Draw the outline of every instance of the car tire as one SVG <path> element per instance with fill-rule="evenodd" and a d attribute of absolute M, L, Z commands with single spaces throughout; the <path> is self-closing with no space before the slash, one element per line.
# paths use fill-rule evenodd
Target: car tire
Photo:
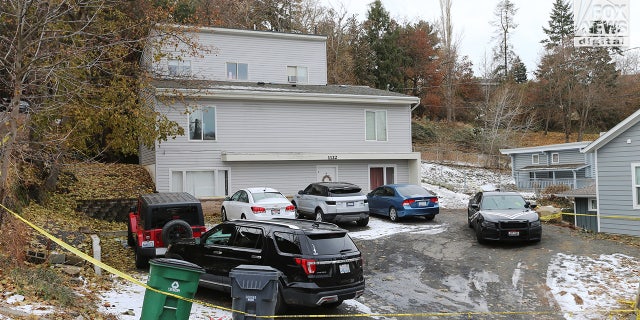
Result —
<path fill-rule="evenodd" d="M 223 207 L 222 206 L 221 213 L 221 221 L 223 222 L 228 221 L 228 218 L 226 214 L 226 209 Z"/>
<path fill-rule="evenodd" d="M 481 228 L 480 224 L 479 226 L 478 224 L 475 229 L 476 237 L 477 241 L 479 244 L 483 244 L 486 243 L 487 240 L 482 237 Z"/>
<path fill-rule="evenodd" d="M 389 217 L 392 222 L 398 222 L 399 218 L 397 213 L 397 209 L 393 207 L 392 206 L 389 210 Z"/>
<path fill-rule="evenodd" d="M 292 204 L 294 207 L 294 215 L 295 219 L 300 219 L 304 218 L 299 211 L 297 206 L 295 202 L 292 202 Z"/>
<path fill-rule="evenodd" d="M 130 221 L 127 224 L 128 228 L 127 237 L 127 242 L 128 246 L 132 248 L 136 245 L 131 226 Z"/>
<path fill-rule="evenodd" d="M 367 226 L 369 221 L 369 217 L 367 217 L 363 219 L 357 221 L 356 224 L 361 227 Z"/>
<path fill-rule="evenodd" d="M 134 253 L 135 257 L 135 265 L 137 269 L 147 269 L 149 266 L 149 258 L 142 255 L 140 251 L 140 248 L 136 248 Z"/>
<path fill-rule="evenodd" d="M 279 315 L 283 314 L 287 311 L 288 307 L 288 306 L 284 300 L 284 298 L 282 292 L 282 287 L 280 284 L 278 287 L 278 295 L 275 308 L 275 315 Z"/>
<path fill-rule="evenodd" d="M 318 208 L 315 212 L 315 221 L 320 222 L 324 222 L 325 220 L 324 214 L 322 210 L 323 209 Z"/>
<path fill-rule="evenodd" d="M 162 229 L 161 238 L 165 246 L 169 245 L 179 239 L 188 238 L 193 238 L 193 231 L 190 225 L 185 220 L 175 219 L 177 220 L 172 220 L 165 224 L 165 225 Z"/>

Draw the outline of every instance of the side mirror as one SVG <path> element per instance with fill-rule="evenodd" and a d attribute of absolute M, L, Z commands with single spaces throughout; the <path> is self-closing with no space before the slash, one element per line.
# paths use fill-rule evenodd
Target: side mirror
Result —
<path fill-rule="evenodd" d="M 472 203 L 471 206 L 471 208 L 475 209 L 479 209 L 479 205 L 476 203 Z"/>
<path fill-rule="evenodd" d="M 299 194 L 301 195 L 305 193 L 304 192 L 303 190 L 299 190 L 298 193 Z"/>
<path fill-rule="evenodd" d="M 224 198 L 224 201 L 228 201 L 231 200 L 231 197 L 227 196 Z"/>

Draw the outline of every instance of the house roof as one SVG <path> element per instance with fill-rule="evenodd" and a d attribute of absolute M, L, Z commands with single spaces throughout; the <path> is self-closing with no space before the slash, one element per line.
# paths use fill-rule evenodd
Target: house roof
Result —
<path fill-rule="evenodd" d="M 332 102 L 358 102 L 396 104 L 416 104 L 420 102 L 420 98 L 395 92 L 371 88 L 364 86 L 340 85 L 311 85 L 285 84 L 237 82 L 198 80 L 155 80 L 151 83 L 155 88 L 157 94 L 168 96 L 211 97 L 230 99 L 257 100 L 298 100 Z"/>
<path fill-rule="evenodd" d="M 578 170 L 589 166 L 588 164 L 580 163 L 576 163 L 572 164 L 538 165 L 534 165 L 522 167 L 517 171 L 547 171 L 570 170 Z"/>
<path fill-rule="evenodd" d="M 541 146 L 529 147 L 520 148 L 504 149 L 500 149 L 500 153 L 507 155 L 513 154 L 528 153 L 542 152 L 549 151 L 558 151 L 576 149 L 581 149 L 585 147 L 591 143 L 591 141 L 583 141 L 581 142 L 577 142 L 558 144 L 545 145 Z"/>
<path fill-rule="evenodd" d="M 595 184 L 592 184 L 588 186 L 583 188 L 577 189 L 568 190 L 561 193 L 556 194 L 556 196 L 569 197 L 596 197 L 596 188 Z"/>
<path fill-rule="evenodd" d="M 640 121 L 640 108 L 638 110 L 615 126 L 583 149 L 582 150 L 583 153 L 592 152 L 597 150 L 636 124 Z"/>

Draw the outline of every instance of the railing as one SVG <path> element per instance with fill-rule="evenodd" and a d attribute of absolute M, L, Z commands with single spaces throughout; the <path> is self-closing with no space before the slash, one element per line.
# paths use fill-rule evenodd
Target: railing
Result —
<path fill-rule="evenodd" d="M 585 178 L 579 178 L 575 179 L 571 178 L 566 178 L 546 179 L 537 178 L 533 179 L 524 179 L 516 181 L 517 189 L 532 191 L 540 191 L 550 186 L 559 185 L 567 185 L 571 189 L 578 189 L 583 188 L 595 183 L 595 179 Z"/>
<path fill-rule="evenodd" d="M 427 161 L 444 164 L 460 164 L 484 168 L 499 169 L 507 169 L 510 165 L 510 157 L 506 155 L 498 155 L 478 154 L 474 152 L 463 152 L 455 150 L 421 147 L 415 147 L 413 151 L 421 153 L 422 160 Z"/>

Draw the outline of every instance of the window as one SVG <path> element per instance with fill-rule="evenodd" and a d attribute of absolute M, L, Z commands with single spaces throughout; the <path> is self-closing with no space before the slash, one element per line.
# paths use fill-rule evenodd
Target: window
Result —
<path fill-rule="evenodd" d="M 215 227 L 209 231 L 206 237 L 205 241 L 205 245 L 228 245 L 232 237 L 235 233 L 235 226 L 227 224 L 222 224 Z"/>
<path fill-rule="evenodd" d="M 173 170 L 171 173 L 171 192 L 187 192 L 197 197 L 224 196 L 228 194 L 228 170 L 222 169 L 213 169 L 209 170 L 196 170 L 192 171 L 182 170 Z"/>
<path fill-rule="evenodd" d="M 365 111 L 366 125 L 366 141 L 387 141 L 387 135 L 386 110 L 381 110 L 379 111 Z"/>
<path fill-rule="evenodd" d="M 591 211 L 596 211 L 597 209 L 597 199 L 595 198 L 588 198 L 588 210 Z"/>
<path fill-rule="evenodd" d="M 239 63 L 227 62 L 226 65 L 227 75 L 227 79 L 230 80 L 247 80 L 248 78 L 248 64 L 244 63 Z"/>
<path fill-rule="evenodd" d="M 300 241 L 297 235 L 290 233 L 278 232 L 274 232 L 274 237 L 278 250 L 283 253 L 294 254 L 302 254 L 300 247 Z"/>
<path fill-rule="evenodd" d="M 391 184 L 395 183 L 395 167 L 391 166 L 378 166 L 369 168 L 370 172 L 370 191 L 380 186 L 387 184 Z"/>
<path fill-rule="evenodd" d="M 253 249 L 262 249 L 262 244 L 263 234 L 262 230 L 258 228 L 248 227 L 239 227 L 237 231 L 234 239 L 232 245 L 238 247 L 248 248 Z"/>
<path fill-rule="evenodd" d="M 307 67 L 293 66 L 288 66 L 287 69 L 287 79 L 289 83 L 307 83 L 308 81 L 308 74 Z"/>
<path fill-rule="evenodd" d="M 190 76 L 191 74 L 191 62 L 188 60 L 169 59 L 171 60 L 168 60 L 168 65 L 169 75 L 178 77 L 179 76 Z"/>
<path fill-rule="evenodd" d="M 532 157 L 532 164 L 539 164 L 539 155 L 537 154 L 533 154 Z"/>
<path fill-rule="evenodd" d="M 560 162 L 559 159 L 559 153 L 552 153 L 551 158 L 552 165 L 553 164 L 558 164 Z"/>
<path fill-rule="evenodd" d="M 189 116 L 189 140 L 216 140 L 216 107 L 203 107 L 202 109 L 198 109 L 191 112 Z"/>
<path fill-rule="evenodd" d="M 633 208 L 636 209 L 640 209 L 640 163 L 632 163 L 631 165 L 632 169 L 632 173 L 633 181 L 632 179 L 633 204 Z"/>

